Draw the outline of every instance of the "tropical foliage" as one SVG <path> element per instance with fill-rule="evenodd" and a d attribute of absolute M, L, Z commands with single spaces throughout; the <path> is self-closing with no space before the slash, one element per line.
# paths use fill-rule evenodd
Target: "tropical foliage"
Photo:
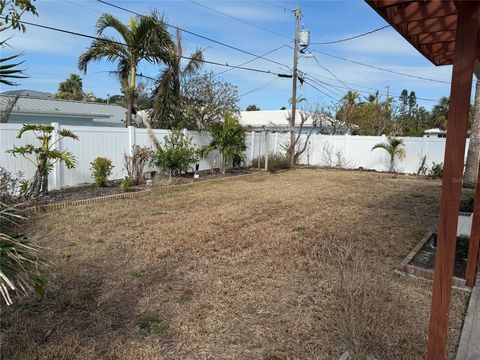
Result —
<path fill-rule="evenodd" d="M 240 125 L 237 119 L 232 114 L 227 114 L 223 122 L 210 124 L 207 129 L 211 133 L 212 139 L 210 143 L 201 149 L 201 154 L 205 155 L 213 151 L 218 151 L 221 157 L 221 172 L 225 175 L 227 164 L 238 163 L 244 160 L 244 152 L 246 149 L 246 131 L 244 127 Z"/>
<path fill-rule="evenodd" d="M 103 59 L 116 63 L 117 69 L 111 72 L 116 75 L 121 83 L 122 91 L 125 95 L 127 104 L 126 126 L 131 125 L 134 107 L 137 71 L 139 64 L 143 60 L 153 64 L 168 63 L 169 57 L 169 51 L 172 42 L 164 21 L 156 12 L 152 12 L 148 15 L 132 17 L 126 25 L 112 15 L 108 14 L 101 15 L 96 24 L 98 39 L 94 40 L 86 51 L 79 57 L 78 68 L 86 74 L 88 64 L 92 61 L 99 61 Z M 114 30 L 120 35 L 120 39 L 103 34 L 108 30 Z"/>
<path fill-rule="evenodd" d="M 15 208 L 0 202 L 0 292 L 5 303 L 10 306 L 13 302 L 12 295 L 26 295 L 33 290 L 43 295 L 44 277 L 41 270 L 45 263 L 38 256 L 38 249 L 35 247 L 24 242 L 13 230 L 14 227 L 19 226 L 24 217 L 18 214 Z"/>
<path fill-rule="evenodd" d="M 198 49 L 188 56 L 188 62 L 182 66 L 182 60 L 184 56 L 180 29 L 177 28 L 176 35 L 176 43 L 172 42 L 168 49 L 168 57 L 167 66 L 163 71 L 158 80 L 152 96 L 153 105 L 153 111 L 152 115 L 154 126 L 159 128 L 168 129 L 185 127 L 189 124 L 184 124 L 184 117 L 182 111 L 181 87 L 188 77 L 195 76 L 203 63 L 203 55 L 202 50 Z"/>
<path fill-rule="evenodd" d="M 192 145 L 192 138 L 183 134 L 181 130 L 177 129 L 173 129 L 169 135 L 164 137 L 165 142 L 163 150 L 158 152 L 157 153 L 154 160 L 154 164 L 164 171 L 168 172 L 170 176 L 177 176 L 188 171 L 191 165 L 196 163 L 199 159 L 198 149 Z"/>
<path fill-rule="evenodd" d="M 70 74 L 69 78 L 59 84 L 57 93 L 55 93 L 55 98 L 61 99 L 74 100 L 83 100 L 85 96 L 83 89 L 83 84 L 82 80 L 80 76 L 76 74 Z"/>
<path fill-rule="evenodd" d="M 33 15 L 38 15 L 38 14 L 32 0 L 0 0 L 0 33 L 1 33 L 9 29 L 19 30 L 25 33 L 26 27 L 20 20 L 23 13 L 29 13 Z M 19 68 L 23 63 L 23 61 L 17 61 L 21 54 L 16 54 L 0 58 L 0 84 L 11 86 L 16 86 L 17 84 L 14 79 L 18 79 L 27 78 L 24 73 L 24 69 Z M 0 41 L 0 48 L 2 49 L 9 45 L 6 42 L 10 39 L 2 37 Z"/>
<path fill-rule="evenodd" d="M 58 130 L 50 125 L 24 125 L 17 134 L 17 138 L 21 138 L 26 133 L 33 133 L 40 145 L 29 144 L 18 147 L 16 146 L 8 152 L 15 156 L 22 156 L 33 164 L 36 170 L 34 176 L 29 182 L 24 195 L 28 199 L 32 197 L 45 196 L 48 191 L 48 175 L 53 168 L 54 164 L 58 162 L 64 163 L 67 169 L 75 169 L 76 161 L 73 155 L 65 150 L 60 150 L 56 149 L 56 145 L 64 138 L 69 138 L 77 141 L 79 137 L 69 130 L 65 129 Z"/>
<path fill-rule="evenodd" d="M 376 149 L 384 149 L 389 154 L 390 158 L 390 165 L 389 172 L 395 172 L 395 159 L 397 157 L 401 160 L 405 158 L 406 154 L 404 148 L 404 143 L 403 139 L 393 137 L 389 137 L 387 141 L 383 143 L 379 143 L 373 146 L 372 151 Z"/>

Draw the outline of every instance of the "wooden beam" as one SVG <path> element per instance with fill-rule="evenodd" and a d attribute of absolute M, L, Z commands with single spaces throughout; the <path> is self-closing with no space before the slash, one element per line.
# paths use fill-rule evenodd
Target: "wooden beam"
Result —
<path fill-rule="evenodd" d="M 453 55 L 455 51 L 455 42 L 446 42 L 442 43 L 438 43 L 428 44 L 419 45 L 419 49 L 423 52 L 428 53 L 435 57 L 436 56 L 440 56 L 449 53 Z"/>
<path fill-rule="evenodd" d="M 476 274 L 477 270 L 477 264 L 479 259 L 480 241 L 480 170 L 477 180 L 474 210 L 473 215 L 471 234 L 470 236 L 469 243 L 468 255 L 466 271 L 466 285 L 472 288 L 475 283 Z"/>
<path fill-rule="evenodd" d="M 412 21 L 407 23 L 399 24 L 397 25 L 401 30 L 410 35 L 418 35 L 424 33 L 428 33 L 441 31 L 446 30 L 456 30 L 457 22 L 457 14 L 452 14 L 441 18 L 437 18 L 420 20 Z"/>
<path fill-rule="evenodd" d="M 412 35 L 411 37 L 414 42 L 419 45 L 428 44 L 438 43 L 453 42 L 455 41 L 455 37 L 456 31 L 454 30 L 448 30 L 444 31 L 439 31 L 435 32 L 423 33 L 416 35 Z"/>
<path fill-rule="evenodd" d="M 447 133 L 441 196 L 434 279 L 433 285 L 427 360 L 444 360 L 445 356 L 454 261 L 459 207 L 462 185 L 463 168 L 472 82 L 473 73 L 477 51 L 479 23 L 480 3 L 467 1 L 457 4 L 458 18 L 456 36 L 456 45 L 453 66 L 447 129 Z"/>
<path fill-rule="evenodd" d="M 456 14 L 457 10 L 453 2 L 454 1 L 415 1 L 417 2 L 412 2 L 389 7 L 385 8 L 385 12 L 388 18 L 395 24 L 405 23 L 417 20 L 423 20 L 431 18 L 441 18 L 450 15 Z"/>

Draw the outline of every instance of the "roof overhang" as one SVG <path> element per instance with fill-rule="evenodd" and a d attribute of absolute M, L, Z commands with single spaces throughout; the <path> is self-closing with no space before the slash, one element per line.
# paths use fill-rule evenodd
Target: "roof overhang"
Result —
<path fill-rule="evenodd" d="M 457 24 L 457 1 L 422 1 L 400 0 L 366 0 L 367 3 L 413 46 L 435 65 L 449 65 L 453 64 L 453 58 L 455 47 L 455 39 Z M 480 45 L 479 47 L 477 61 L 480 61 Z"/>
<path fill-rule="evenodd" d="M 29 110 L 27 111 L 17 110 L 13 109 L 12 114 L 22 115 L 37 116 L 66 117 L 89 118 L 89 119 L 94 118 L 101 118 L 108 119 L 112 118 L 112 115 L 104 113 L 87 113 L 65 112 L 58 111 L 54 112 L 37 110 Z"/>

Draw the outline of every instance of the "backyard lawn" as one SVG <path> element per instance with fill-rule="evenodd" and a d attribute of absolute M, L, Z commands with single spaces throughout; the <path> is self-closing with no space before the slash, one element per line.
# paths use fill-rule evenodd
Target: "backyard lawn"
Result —
<path fill-rule="evenodd" d="M 274 360 L 299 359 L 337 359 L 345 351 L 343 315 L 347 301 L 360 301 L 366 296 L 368 305 L 355 314 L 356 328 L 367 322 L 371 351 L 377 359 L 420 359 L 425 358 L 431 293 L 429 282 L 395 274 L 393 270 L 427 231 L 435 229 L 441 182 L 369 172 L 300 169 L 275 174 L 260 174 L 165 189 L 154 189 L 146 196 L 70 208 L 33 217 L 25 231 L 42 246 L 50 263 L 49 288 L 44 299 L 30 298 L 2 310 L 1 351 L 4 359 L 251 359 Z M 449 358 L 453 360 L 467 302 L 466 294 L 454 290 L 450 326 Z M 367 276 L 369 285 L 350 297 L 342 295 L 340 266 L 354 282 Z M 346 258 L 342 258 L 346 249 L 355 250 Z M 366 320 L 362 314 L 366 309 L 370 314 Z"/>

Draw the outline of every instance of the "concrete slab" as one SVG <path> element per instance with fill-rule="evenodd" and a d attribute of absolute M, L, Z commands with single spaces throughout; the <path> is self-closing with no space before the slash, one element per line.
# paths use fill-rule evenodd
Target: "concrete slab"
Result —
<path fill-rule="evenodd" d="M 466 316 L 463 327 L 458 349 L 457 353 L 456 360 L 480 360 L 480 278 L 478 273 L 477 278 L 477 283 L 473 289 L 472 292 Z"/>
<path fill-rule="evenodd" d="M 473 214 L 469 214 L 471 215 L 459 215 L 457 230 L 457 236 L 468 237 L 470 236 L 472 225 Z"/>

